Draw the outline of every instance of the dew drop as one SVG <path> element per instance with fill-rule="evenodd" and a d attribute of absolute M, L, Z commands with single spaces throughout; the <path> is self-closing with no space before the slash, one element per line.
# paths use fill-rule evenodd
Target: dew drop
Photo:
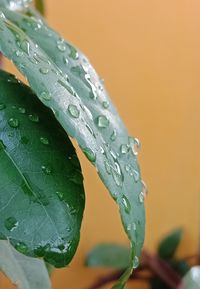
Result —
<path fill-rule="evenodd" d="M 130 223 L 129 225 L 128 223 L 127 230 L 128 231 L 133 231 L 131 230 L 136 231 L 137 227 L 135 223 Z"/>
<path fill-rule="evenodd" d="M 24 254 L 27 253 L 28 249 L 28 248 L 25 243 L 21 242 L 18 242 L 15 246 L 16 250 L 19 251 L 19 252 Z"/>
<path fill-rule="evenodd" d="M 80 114 L 80 112 L 77 107 L 76 105 L 71 104 L 68 106 L 68 110 L 70 114 L 73 118 L 79 118 Z"/>
<path fill-rule="evenodd" d="M 15 52 L 15 53 L 17 57 L 22 57 L 23 56 L 23 52 L 18 50 Z"/>
<path fill-rule="evenodd" d="M 57 191 L 56 194 L 58 197 L 61 202 L 64 198 L 64 196 L 63 192 L 59 191 Z"/>
<path fill-rule="evenodd" d="M 102 105 L 103 107 L 103 108 L 107 109 L 109 106 L 109 102 L 107 101 L 103 101 Z"/>
<path fill-rule="evenodd" d="M 49 143 L 49 142 L 48 138 L 44 137 L 40 137 L 40 142 L 45 145 L 48 145 Z"/>
<path fill-rule="evenodd" d="M 37 123 L 39 122 L 39 116 L 36 114 L 31 114 L 28 116 L 30 121 Z"/>
<path fill-rule="evenodd" d="M 133 263 L 133 269 L 136 269 L 139 265 L 139 258 L 136 256 L 134 256 Z"/>
<path fill-rule="evenodd" d="M 129 214 L 131 209 L 131 207 L 130 203 L 128 199 L 124 194 L 122 197 L 122 202 L 126 213 Z"/>
<path fill-rule="evenodd" d="M 7 218 L 4 222 L 4 224 L 7 230 L 12 231 L 17 228 L 18 224 L 18 222 L 15 217 L 11 217 Z"/>
<path fill-rule="evenodd" d="M 25 114 L 26 113 L 26 109 L 22 107 L 19 107 L 18 109 L 21 114 Z"/>
<path fill-rule="evenodd" d="M 4 110 L 6 107 L 6 105 L 2 103 L 0 103 L 0 110 Z"/>
<path fill-rule="evenodd" d="M 110 139 L 113 141 L 115 141 L 117 137 L 117 133 L 116 130 L 113 130 L 112 135 L 111 133 Z"/>
<path fill-rule="evenodd" d="M 51 175 L 52 173 L 52 168 L 50 166 L 42 165 L 42 167 L 41 167 L 43 172 L 47 175 Z"/>
<path fill-rule="evenodd" d="M 9 126 L 13 128 L 15 128 L 19 127 L 19 120 L 15 118 L 10 118 L 8 122 Z"/>
<path fill-rule="evenodd" d="M 47 68 L 40 68 L 39 70 L 41 74 L 48 74 L 49 73 L 49 69 Z"/>
<path fill-rule="evenodd" d="M 89 148 L 84 148 L 83 151 L 86 156 L 87 157 L 89 161 L 94 162 L 96 161 L 96 154 Z"/>
<path fill-rule="evenodd" d="M 21 49 L 27 54 L 29 55 L 30 51 L 30 44 L 28 40 L 25 39 L 23 40 L 22 41 L 20 44 Z"/>
<path fill-rule="evenodd" d="M 40 95 L 40 96 L 43 100 L 47 101 L 51 100 L 52 97 L 51 94 L 45 91 L 43 91 Z"/>
<path fill-rule="evenodd" d="M 120 148 L 120 150 L 122 154 L 126 154 L 128 152 L 129 148 L 130 147 L 126 144 L 122 144 Z"/>
<path fill-rule="evenodd" d="M 139 202 L 141 203 L 145 202 L 144 201 L 145 196 L 143 192 L 140 192 L 139 197 Z"/>
<path fill-rule="evenodd" d="M 109 123 L 109 121 L 107 117 L 103 115 L 100 115 L 99 117 L 98 115 L 97 122 L 98 127 L 103 128 L 104 128 L 108 127 Z"/>
<path fill-rule="evenodd" d="M 57 42 L 57 48 L 62 52 L 66 51 L 66 46 L 63 40 L 61 39 L 60 38 Z"/>
<path fill-rule="evenodd" d="M 72 46 L 70 46 L 70 52 L 69 57 L 75 60 L 78 60 L 79 59 L 79 55 L 77 50 Z"/>
<path fill-rule="evenodd" d="M 138 138 L 135 138 L 129 137 L 129 143 L 132 149 L 132 151 L 134 155 L 138 155 L 139 149 L 140 151 L 141 146 L 140 142 Z"/>

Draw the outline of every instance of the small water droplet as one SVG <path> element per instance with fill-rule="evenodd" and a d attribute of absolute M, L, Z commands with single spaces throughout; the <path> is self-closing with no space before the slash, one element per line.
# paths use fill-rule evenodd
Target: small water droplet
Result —
<path fill-rule="evenodd" d="M 140 192 L 139 197 L 139 202 L 141 203 L 145 202 L 144 201 L 145 196 L 143 192 Z"/>
<path fill-rule="evenodd" d="M 16 250 L 23 254 L 27 253 L 28 249 L 28 248 L 25 243 L 22 242 L 18 242 L 15 246 Z"/>
<path fill-rule="evenodd" d="M 139 172 L 133 169 L 133 175 L 135 182 L 138 182 L 140 178 L 140 176 Z"/>
<path fill-rule="evenodd" d="M 39 69 L 39 70 L 41 74 L 48 74 L 49 73 L 49 69 L 44 67 L 42 68 Z"/>
<path fill-rule="evenodd" d="M 57 48 L 62 52 L 66 51 L 66 46 L 63 39 L 59 39 L 57 42 Z"/>
<path fill-rule="evenodd" d="M 40 137 L 40 142 L 45 145 L 48 145 L 49 143 L 49 142 L 48 138 L 44 137 Z"/>
<path fill-rule="evenodd" d="M 129 148 L 130 147 L 126 144 L 122 144 L 120 148 L 120 150 L 122 154 L 126 154 L 128 152 Z"/>
<path fill-rule="evenodd" d="M 70 44 L 69 49 L 70 47 L 70 52 L 69 57 L 75 60 L 78 60 L 79 59 L 79 55 L 77 50 L 72 46 Z"/>
<path fill-rule="evenodd" d="M 80 112 L 77 107 L 76 105 L 71 104 L 68 106 L 68 110 L 70 114 L 73 118 L 79 118 L 80 114 Z"/>
<path fill-rule="evenodd" d="M 0 110 L 4 110 L 6 107 L 6 105 L 2 103 L 0 103 Z"/>
<path fill-rule="evenodd" d="M 7 230 L 12 231 L 17 228 L 18 224 L 18 222 L 15 217 L 11 217 L 7 218 L 4 222 L 4 224 Z"/>
<path fill-rule="evenodd" d="M 94 162 L 96 161 L 96 154 L 89 148 L 84 148 L 83 151 L 86 156 L 87 157 L 89 161 Z"/>
<path fill-rule="evenodd" d="M 23 51 L 27 54 L 29 55 L 30 51 L 30 44 L 28 40 L 25 39 L 21 41 L 20 46 Z"/>
<path fill-rule="evenodd" d="M 63 192 L 59 191 L 57 191 L 56 194 L 58 196 L 59 200 L 63 201 L 62 200 L 64 199 L 64 195 Z"/>
<path fill-rule="evenodd" d="M 128 199 L 124 194 L 122 197 L 122 202 L 126 213 L 129 214 L 131 209 L 131 205 Z"/>
<path fill-rule="evenodd" d="M 139 265 L 139 258 L 136 256 L 134 256 L 133 263 L 133 269 L 136 269 Z"/>
<path fill-rule="evenodd" d="M 18 109 L 21 114 L 25 114 L 26 113 L 26 109 L 22 107 L 19 107 Z"/>
<path fill-rule="evenodd" d="M 116 170 L 112 168 L 112 170 L 111 170 L 113 178 L 117 186 L 122 187 L 123 183 L 122 177 L 121 174 L 119 174 Z"/>
<path fill-rule="evenodd" d="M 47 175 L 51 175 L 52 173 L 52 168 L 50 166 L 42 165 L 42 171 Z"/>
<path fill-rule="evenodd" d="M 107 101 L 103 101 L 102 105 L 106 110 L 109 106 L 109 102 Z"/>
<path fill-rule="evenodd" d="M 133 231 L 131 230 L 136 231 L 137 227 L 135 223 L 130 223 L 129 225 L 128 223 L 127 230 L 128 231 Z"/>
<path fill-rule="evenodd" d="M 19 120 L 15 118 L 10 118 L 8 122 L 9 126 L 13 128 L 15 128 L 19 127 Z"/>
<path fill-rule="evenodd" d="M 103 115 L 100 115 L 99 117 L 98 115 L 97 122 L 98 127 L 103 128 L 104 128 L 108 127 L 109 123 L 109 121 L 107 117 Z"/>
<path fill-rule="evenodd" d="M 144 197 L 146 197 L 148 193 L 148 188 L 145 182 L 143 180 L 141 181 L 142 185 L 142 191 L 144 195 Z"/>
<path fill-rule="evenodd" d="M 111 133 L 110 139 L 113 141 L 115 141 L 117 137 L 117 133 L 116 130 L 113 130 L 112 135 Z"/>
<path fill-rule="evenodd" d="M 23 52 L 18 50 L 15 52 L 15 53 L 17 57 L 22 57 L 23 56 Z"/>
<path fill-rule="evenodd" d="M 28 116 L 30 121 L 37 123 L 39 122 L 39 116 L 36 114 L 31 114 Z"/>
<path fill-rule="evenodd" d="M 40 95 L 40 96 L 43 100 L 47 101 L 51 100 L 52 97 L 51 94 L 46 91 L 43 91 Z"/>

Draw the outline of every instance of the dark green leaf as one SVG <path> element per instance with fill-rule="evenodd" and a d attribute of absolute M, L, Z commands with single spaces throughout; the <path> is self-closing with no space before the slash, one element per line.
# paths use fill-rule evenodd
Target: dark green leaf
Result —
<path fill-rule="evenodd" d="M 170 263 L 173 268 L 180 276 L 184 276 L 190 269 L 190 267 L 188 263 L 186 261 L 182 260 L 172 260 L 172 262 L 170 262 Z"/>
<path fill-rule="evenodd" d="M 0 241 L 0 270 L 6 274 L 11 280 L 19 289 L 50 289 L 51 286 L 47 270 L 43 261 L 35 258 L 31 258 L 24 255 L 18 252 L 6 241 Z"/>
<path fill-rule="evenodd" d="M 42 102 L 53 110 L 57 119 L 71 136 L 76 138 L 80 146 L 87 157 L 96 167 L 100 177 L 110 191 L 113 198 L 117 203 L 119 207 L 123 225 L 132 245 L 133 267 L 142 249 L 144 238 L 145 215 L 144 210 L 144 195 L 139 168 L 136 157 L 138 144 L 137 139 L 130 138 L 124 125 L 112 104 L 105 90 L 101 81 L 85 56 L 71 45 L 65 41 L 55 32 L 46 26 L 42 19 L 33 17 L 35 13 L 29 9 L 27 13 L 31 17 L 3 9 L 10 22 L 2 16 L 0 23 L 0 48 L 7 57 L 12 60 L 19 69 L 27 78 L 30 84 Z M 20 29 L 10 21 L 14 22 L 22 28 Z"/>
<path fill-rule="evenodd" d="M 80 229 L 84 206 L 84 193 L 80 166 L 74 149 L 69 139 L 64 131 L 54 118 L 52 112 L 41 104 L 29 88 L 21 84 L 13 76 L 1 71 L 0 76 L 0 174 L 0 239 L 9 239 L 11 244 L 19 251 L 27 255 L 42 257 L 48 262 L 58 267 L 64 266 L 70 262 L 76 250 L 79 240 Z"/>
<path fill-rule="evenodd" d="M 172 289 L 168 287 L 163 281 L 156 277 L 154 278 L 150 281 L 150 288 L 153 289 Z"/>
<path fill-rule="evenodd" d="M 200 266 L 196 266 L 192 268 L 191 269 L 186 275 L 183 279 L 183 288 L 186 289 L 200 289 Z"/>
<path fill-rule="evenodd" d="M 86 265 L 92 267 L 109 267 L 123 269 L 127 267 L 128 267 L 129 263 L 130 252 L 128 248 L 125 246 L 118 245 L 114 244 L 102 244 L 97 246 L 92 250 L 90 252 L 86 258 Z"/>
<path fill-rule="evenodd" d="M 165 237 L 160 243 L 158 247 L 158 254 L 161 258 L 166 259 L 172 258 L 174 256 L 178 246 L 181 240 L 183 233 L 183 229 L 181 228 L 179 228 L 171 232 L 170 233 L 170 234 Z"/>

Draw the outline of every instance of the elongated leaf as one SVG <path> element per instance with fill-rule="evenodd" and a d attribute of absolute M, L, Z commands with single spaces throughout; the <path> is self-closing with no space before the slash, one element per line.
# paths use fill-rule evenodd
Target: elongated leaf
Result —
<path fill-rule="evenodd" d="M 43 261 L 38 259 L 25 256 L 17 251 L 6 241 L 0 241 L 0 270 L 6 274 L 11 280 L 19 289 L 50 289 L 51 286 L 47 270 Z"/>
<path fill-rule="evenodd" d="M 29 88 L 19 83 L 13 76 L 1 71 L 0 76 L 0 169 L 0 239 L 9 239 L 10 243 L 19 251 L 27 255 L 42 257 L 48 262 L 57 267 L 62 267 L 69 263 L 75 253 L 79 240 L 80 228 L 84 206 L 84 193 L 80 166 L 74 149 L 66 134 L 57 122 L 50 111 L 40 103 Z"/>
<path fill-rule="evenodd" d="M 2 16 L 0 24 L 1 29 L 0 36 L 0 48 L 7 57 L 12 60 L 19 69 L 27 78 L 30 84 L 42 102 L 53 110 L 57 119 L 71 136 L 76 138 L 81 148 L 88 158 L 96 167 L 100 177 L 110 191 L 112 196 L 119 206 L 123 224 L 126 232 L 132 244 L 133 267 L 138 261 L 138 256 L 140 255 L 144 237 L 144 226 L 145 222 L 144 211 L 144 193 L 136 157 L 137 140 L 129 137 L 126 129 L 107 95 L 103 86 L 96 73 L 83 54 L 61 38 L 58 34 L 46 26 L 42 19 L 31 17 L 11 11 L 3 10 L 10 22 Z M 35 13 L 29 9 L 27 13 L 30 15 Z M 20 26 L 21 30 L 15 25 L 11 21 Z"/>
<path fill-rule="evenodd" d="M 129 257 L 130 253 L 128 248 L 125 246 L 113 244 L 100 244 L 90 251 L 87 257 L 86 258 L 86 265 L 90 267 L 109 267 L 122 269 L 126 268 L 129 264 Z"/>
<path fill-rule="evenodd" d="M 191 269 L 186 275 L 183 279 L 183 287 L 180 288 L 187 289 L 200 289 L 200 266 L 195 266 L 191 268 Z"/>
<path fill-rule="evenodd" d="M 181 228 L 177 228 L 179 229 L 174 230 L 163 239 L 160 243 L 158 247 L 158 253 L 161 258 L 166 259 L 172 258 L 174 256 L 178 246 L 182 238 L 183 233 L 183 229 Z"/>

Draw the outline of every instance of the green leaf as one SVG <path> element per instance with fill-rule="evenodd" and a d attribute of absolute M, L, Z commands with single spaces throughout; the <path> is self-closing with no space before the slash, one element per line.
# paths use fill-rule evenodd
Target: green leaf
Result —
<path fill-rule="evenodd" d="M 43 261 L 35 258 L 31 258 L 24 255 L 18 252 L 6 241 L 0 241 L 0 270 L 5 273 L 10 280 L 20 289 L 50 289 L 51 286 L 47 270 Z"/>
<path fill-rule="evenodd" d="M 200 289 L 200 266 L 194 266 L 186 275 L 183 279 L 183 288 L 186 289 Z"/>
<path fill-rule="evenodd" d="M 86 258 L 86 265 L 90 267 L 110 267 L 115 268 L 122 269 L 126 268 L 129 264 L 129 256 L 130 254 L 129 249 L 125 246 L 113 244 L 100 244 L 90 251 L 87 257 Z"/>
<path fill-rule="evenodd" d="M 43 15 L 45 14 L 45 8 L 44 1 L 42 0 L 35 0 L 35 6 L 38 11 Z"/>
<path fill-rule="evenodd" d="M 4 9 L 7 19 L 2 16 L 0 23 L 0 48 L 7 57 L 12 60 L 19 69 L 27 78 L 32 88 L 43 103 L 54 111 L 56 117 L 66 131 L 68 133 L 77 140 L 81 148 L 86 156 L 97 169 L 100 177 L 109 190 L 113 198 L 117 203 L 119 207 L 123 225 L 128 236 L 132 244 L 132 256 L 136 259 L 140 255 L 143 244 L 144 238 L 145 215 L 144 210 L 144 197 L 143 186 L 141 181 L 140 172 L 136 157 L 138 144 L 137 139 L 130 138 L 124 125 L 109 98 L 101 81 L 85 56 L 62 38 L 45 24 L 42 19 L 39 19 L 35 12 L 29 9 L 27 13 L 32 17 Z M 12 21 L 21 27 L 21 29 L 12 23 Z"/>
<path fill-rule="evenodd" d="M 158 254 L 161 258 L 166 259 L 172 258 L 174 256 L 177 249 L 177 247 L 178 247 L 183 235 L 183 229 L 181 228 L 177 228 L 179 229 L 174 230 L 161 241 L 158 247 Z"/>
<path fill-rule="evenodd" d="M 74 149 L 68 137 L 62 128 L 55 119 L 51 111 L 41 104 L 30 89 L 19 82 L 15 77 L 4 72 L 0 71 L 0 177 L 0 239 L 9 239 L 10 243 L 20 252 L 30 256 L 40 257 L 44 257 L 44 260 L 57 267 L 62 267 L 69 263 L 74 255 L 79 241 L 80 229 L 84 207 L 84 198 L 83 179 L 79 163 Z"/>

